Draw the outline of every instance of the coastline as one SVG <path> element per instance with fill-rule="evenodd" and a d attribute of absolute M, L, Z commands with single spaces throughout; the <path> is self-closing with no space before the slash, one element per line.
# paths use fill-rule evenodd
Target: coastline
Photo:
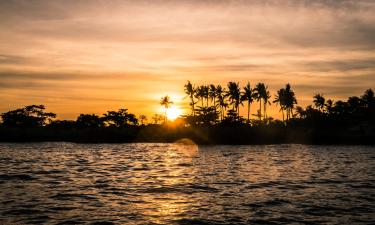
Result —
<path fill-rule="evenodd" d="M 296 144 L 325 145 L 375 145 L 375 134 L 364 134 L 359 131 L 352 131 L 333 129 L 327 129 L 323 130 L 281 127 L 276 128 L 256 127 L 201 127 L 179 128 L 171 128 L 160 126 L 130 126 L 122 128 L 113 128 L 109 127 L 103 128 L 69 129 L 57 129 L 41 127 L 39 128 L 0 128 L 0 142 L 22 143 L 25 142 L 63 142 L 86 143 L 149 143 L 153 142 L 162 143 L 171 143 L 176 142 L 182 139 L 188 139 L 197 144 L 210 145 L 226 145 L 279 144 Z"/>

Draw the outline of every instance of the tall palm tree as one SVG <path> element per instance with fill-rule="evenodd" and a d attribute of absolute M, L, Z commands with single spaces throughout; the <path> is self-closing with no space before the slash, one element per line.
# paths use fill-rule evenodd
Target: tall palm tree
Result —
<path fill-rule="evenodd" d="M 218 99 L 218 104 L 220 111 L 220 118 L 222 121 L 224 117 L 225 109 L 226 109 L 228 105 L 226 101 L 225 91 L 226 92 L 225 88 L 224 87 L 223 89 L 221 85 L 218 85 L 216 88 L 216 95 Z"/>
<path fill-rule="evenodd" d="M 243 101 L 247 101 L 247 121 L 249 124 L 250 120 L 250 108 L 252 101 L 253 103 L 254 97 L 253 99 L 254 95 L 253 90 L 250 85 L 249 81 L 246 86 L 243 88 L 244 90 L 243 94 L 242 92 L 241 100 Z"/>
<path fill-rule="evenodd" d="M 260 114 L 262 113 L 262 109 L 261 111 L 262 105 L 262 99 L 263 101 L 263 118 L 266 119 L 266 108 L 267 104 L 271 104 L 270 103 L 269 99 L 271 98 L 270 92 L 268 90 L 268 86 L 267 86 L 263 83 L 258 83 L 255 88 L 254 91 L 255 96 L 254 94 L 256 100 L 260 102 Z"/>
<path fill-rule="evenodd" d="M 294 110 L 296 103 L 297 105 L 297 99 L 296 99 L 294 91 L 291 88 L 290 84 L 288 83 L 285 88 L 285 103 L 284 101 L 286 111 L 287 113 L 287 120 L 289 120 L 292 115 L 293 117 L 293 108 Z"/>
<path fill-rule="evenodd" d="M 170 99 L 171 98 L 167 95 L 163 97 L 162 97 L 160 101 L 160 103 L 163 107 L 164 105 L 165 110 L 164 115 L 164 123 L 168 122 L 167 121 L 167 109 L 170 108 L 173 103 Z"/>
<path fill-rule="evenodd" d="M 195 97 L 199 100 L 197 101 L 201 101 L 201 105 L 203 108 L 204 100 L 204 86 L 202 85 L 200 86 L 198 86 L 195 93 Z"/>
<path fill-rule="evenodd" d="M 232 105 L 232 110 L 236 112 L 237 112 L 237 116 L 239 116 L 239 106 L 241 102 L 240 99 L 241 92 L 240 91 L 239 84 L 234 82 L 229 82 L 227 86 L 228 88 L 227 94 L 226 95 L 229 99 L 230 100 Z"/>
<path fill-rule="evenodd" d="M 271 105 L 271 102 L 268 100 L 271 98 L 271 94 L 270 93 L 267 89 L 268 89 L 268 86 L 265 86 L 265 92 L 263 96 L 264 112 L 264 119 L 267 119 L 267 104 L 270 105 Z"/>
<path fill-rule="evenodd" d="M 210 84 L 209 86 L 209 90 L 208 92 L 210 100 L 211 98 L 211 103 L 212 101 L 214 108 L 215 106 L 215 112 L 216 110 L 216 95 L 217 97 L 216 92 L 216 86 L 212 84 Z"/>
<path fill-rule="evenodd" d="M 282 88 L 278 90 L 276 95 L 275 96 L 275 100 L 272 102 L 277 104 L 280 105 L 280 110 L 282 113 L 283 123 L 285 119 L 284 114 L 284 110 L 286 110 L 286 99 L 285 90 L 286 89 Z"/>
<path fill-rule="evenodd" d="M 316 108 L 321 112 L 322 112 L 322 110 L 324 107 L 325 103 L 325 99 L 322 94 L 317 94 L 312 98 L 314 98 L 313 102 Z"/>
<path fill-rule="evenodd" d="M 192 108 L 192 114 L 194 117 L 195 113 L 195 106 L 196 102 L 194 101 L 194 97 L 196 93 L 196 89 L 194 87 L 189 80 L 188 83 L 184 85 L 184 88 L 185 92 L 190 99 L 190 104 Z"/>
<path fill-rule="evenodd" d="M 206 99 L 206 107 L 208 107 L 209 101 L 209 86 L 207 85 L 203 85 L 202 87 L 203 91 L 202 89 L 204 99 Z"/>
<path fill-rule="evenodd" d="M 264 83 L 258 83 L 255 88 L 254 91 L 254 97 L 259 103 L 259 110 L 258 114 L 261 121 L 262 115 L 261 117 L 262 113 L 262 101 L 265 90 L 265 86 Z"/>

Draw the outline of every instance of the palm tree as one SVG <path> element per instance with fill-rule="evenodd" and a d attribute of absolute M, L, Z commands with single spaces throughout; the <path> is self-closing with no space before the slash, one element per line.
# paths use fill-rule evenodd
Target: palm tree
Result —
<path fill-rule="evenodd" d="M 239 104 L 241 103 L 240 98 L 241 93 L 240 91 L 239 84 L 234 82 L 229 82 L 227 86 L 228 88 L 228 90 L 226 96 L 229 97 L 230 100 L 232 105 L 232 110 L 236 112 L 238 117 L 239 115 Z"/>
<path fill-rule="evenodd" d="M 206 107 L 208 107 L 209 101 L 209 86 L 205 85 L 203 86 L 202 87 L 203 91 L 201 92 L 203 92 L 203 96 L 206 100 Z"/>
<path fill-rule="evenodd" d="M 297 99 L 296 99 L 294 91 L 291 88 L 290 84 L 288 83 L 285 88 L 285 106 L 287 113 L 287 120 L 289 120 L 292 115 L 293 117 L 293 111 L 294 107 L 297 103 Z"/>
<path fill-rule="evenodd" d="M 241 101 L 247 101 L 247 121 L 249 124 L 250 120 L 250 109 L 251 103 L 252 103 L 254 99 L 253 100 L 254 95 L 253 90 L 251 87 L 249 81 L 246 86 L 243 88 L 244 90 L 241 97 Z"/>
<path fill-rule="evenodd" d="M 196 93 L 196 89 L 194 87 L 189 80 L 188 83 L 184 85 L 184 88 L 185 92 L 190 99 L 190 104 L 192 108 L 192 114 L 194 117 L 195 113 L 195 106 L 196 102 L 194 101 L 194 97 Z"/>
<path fill-rule="evenodd" d="M 270 105 L 271 105 L 271 102 L 268 100 L 271 98 L 271 94 L 270 93 L 267 89 L 268 89 L 268 86 L 265 86 L 265 92 L 263 96 L 264 103 L 263 101 L 264 107 L 264 119 L 267 119 L 267 104 Z"/>
<path fill-rule="evenodd" d="M 216 86 L 212 84 L 210 84 L 209 87 L 209 92 L 208 90 L 209 97 L 213 103 L 214 108 L 215 106 L 215 112 L 216 110 L 216 95 L 217 97 L 216 92 Z"/>
<path fill-rule="evenodd" d="M 264 83 L 258 83 L 255 88 L 254 91 L 254 97 L 259 103 L 259 109 L 258 114 L 257 114 L 261 121 L 262 115 L 261 117 L 262 113 L 262 103 L 263 95 L 265 87 Z"/>
<path fill-rule="evenodd" d="M 277 91 L 277 95 L 275 95 L 275 100 L 272 102 L 280 105 L 280 110 L 282 113 L 283 123 L 285 119 L 284 116 L 284 110 L 286 110 L 286 102 L 285 98 L 286 100 L 285 90 L 286 89 L 282 88 Z"/>
<path fill-rule="evenodd" d="M 216 95 L 218 99 L 218 103 L 220 110 L 220 118 L 222 121 L 224 117 L 225 109 L 226 109 L 228 105 L 226 101 L 226 97 L 224 93 L 226 92 L 225 88 L 222 88 L 221 84 L 216 87 Z"/>
<path fill-rule="evenodd" d="M 322 110 L 324 107 L 325 103 L 325 99 L 322 94 L 317 94 L 312 98 L 314 98 L 313 103 L 314 103 L 316 108 L 321 112 L 322 112 Z"/>
<path fill-rule="evenodd" d="M 162 97 L 160 101 L 160 103 L 163 107 L 164 105 L 165 110 L 164 121 L 165 124 L 167 121 L 167 109 L 171 107 L 170 106 L 174 103 L 170 100 L 170 98 L 167 94 L 166 96 Z"/>
<path fill-rule="evenodd" d="M 198 100 L 198 102 L 201 101 L 201 105 L 203 108 L 203 91 L 202 86 L 198 86 L 196 89 L 195 94 L 195 96 Z"/>
<path fill-rule="evenodd" d="M 262 99 L 263 101 L 263 111 L 264 119 L 266 119 L 266 108 L 267 104 L 271 104 L 270 103 L 269 99 L 271 98 L 270 92 L 267 89 L 269 88 L 263 83 L 258 83 L 256 86 L 255 90 L 254 88 L 255 99 L 260 102 L 260 113 L 259 111 L 260 115 L 262 111 L 261 112 L 262 104 Z"/>

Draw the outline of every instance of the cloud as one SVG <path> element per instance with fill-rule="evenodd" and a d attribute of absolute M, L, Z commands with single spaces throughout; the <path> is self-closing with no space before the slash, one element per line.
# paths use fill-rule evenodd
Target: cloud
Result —
<path fill-rule="evenodd" d="M 362 59 L 340 60 L 331 60 L 317 61 L 301 62 L 302 66 L 309 70 L 314 71 L 324 72 L 335 71 L 343 72 L 352 71 L 358 71 L 367 70 L 375 72 L 375 59 L 372 59 L 368 58 L 370 59 L 366 59 L 360 60 Z"/>
<path fill-rule="evenodd" d="M 30 60 L 29 58 L 15 55 L 0 55 L 0 65 L 9 64 L 13 64 L 11 65 L 18 64 L 24 64 L 30 62 Z"/>
<path fill-rule="evenodd" d="M 255 0 L 243 1 L 189 0 L 177 1 L 167 0 L 113 1 L 79 0 L 54 1 L 34 0 L 27 1 L 12 0 L 0 2 L 0 95 L 5 102 L 1 108 L 13 101 L 26 102 L 28 96 L 43 96 L 47 99 L 55 99 L 62 105 L 74 101 L 76 105 L 82 95 L 81 106 L 94 109 L 114 106 L 116 100 L 106 106 L 105 100 L 138 97 L 132 107 L 152 111 L 148 101 L 157 101 L 162 94 L 172 93 L 176 96 L 183 96 L 183 85 L 188 79 L 197 84 L 212 83 L 225 85 L 227 81 L 236 80 L 242 83 L 266 82 L 273 91 L 290 81 L 295 88 L 299 98 L 308 99 L 317 91 L 340 97 L 355 94 L 375 84 L 375 41 L 375 2 L 371 0 Z M 18 97 L 19 93 L 24 93 L 23 98 Z M 65 113 L 64 108 L 55 107 Z M 86 102 L 87 98 L 95 100 Z"/>

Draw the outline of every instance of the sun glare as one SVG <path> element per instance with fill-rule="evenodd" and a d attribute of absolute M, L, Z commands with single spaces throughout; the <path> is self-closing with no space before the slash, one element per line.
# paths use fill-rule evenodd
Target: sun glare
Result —
<path fill-rule="evenodd" d="M 182 110 L 176 107 L 177 106 L 173 106 L 167 110 L 167 116 L 168 120 L 172 120 L 172 121 L 179 117 L 182 113 Z"/>

